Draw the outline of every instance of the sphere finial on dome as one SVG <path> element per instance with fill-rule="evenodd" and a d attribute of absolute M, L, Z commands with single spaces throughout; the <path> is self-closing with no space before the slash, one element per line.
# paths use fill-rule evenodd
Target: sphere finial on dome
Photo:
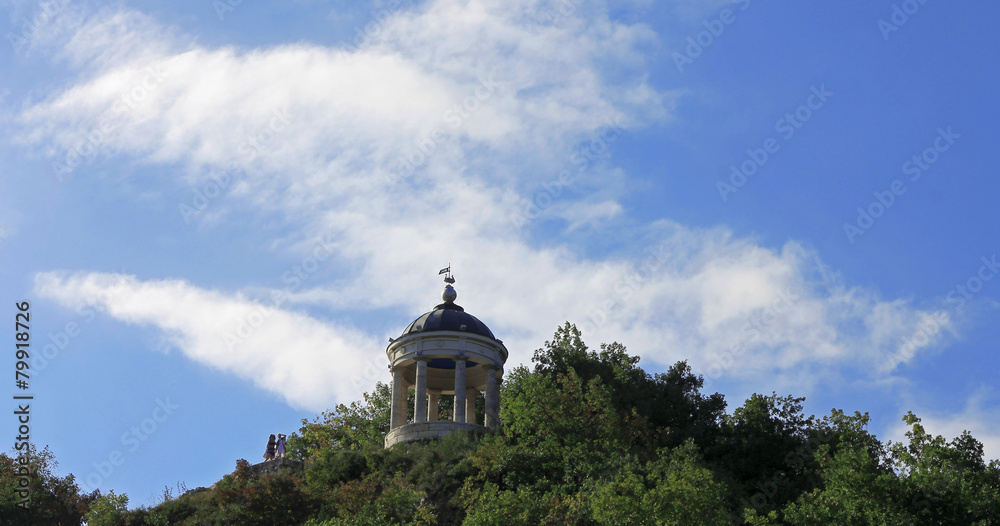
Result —
<path fill-rule="evenodd" d="M 445 274 L 444 280 L 446 283 L 445 289 L 442 293 L 442 299 L 446 302 L 454 302 L 457 297 L 457 293 L 451 285 L 456 282 L 453 276 L 452 276 L 449 262 L 449 266 L 439 271 L 439 275 Z"/>
<path fill-rule="evenodd" d="M 457 298 L 457 292 L 449 283 L 445 288 L 445 289 L 442 293 L 442 299 L 446 302 L 454 302 Z"/>

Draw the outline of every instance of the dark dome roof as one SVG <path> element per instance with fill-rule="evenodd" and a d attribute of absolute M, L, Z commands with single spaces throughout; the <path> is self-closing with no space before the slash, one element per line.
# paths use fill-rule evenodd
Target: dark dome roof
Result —
<path fill-rule="evenodd" d="M 496 340 L 495 336 L 485 324 L 473 315 L 466 313 L 461 306 L 449 301 L 436 306 L 432 311 L 424 314 L 411 323 L 403 332 L 401 338 L 412 334 L 439 331 L 449 331 L 466 332 L 483 336 Z"/>

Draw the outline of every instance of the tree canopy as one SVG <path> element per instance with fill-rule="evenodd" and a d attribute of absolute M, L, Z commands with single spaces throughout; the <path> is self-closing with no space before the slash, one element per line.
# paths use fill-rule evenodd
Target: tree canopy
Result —
<path fill-rule="evenodd" d="M 54 459 L 48 450 L 32 452 L 34 508 L 30 522 L 15 504 L 17 483 L 12 456 L 0 455 L 3 524 L 80 524 L 84 517 L 92 524 L 301 524 L 311 526 L 402 524 L 534 525 L 543 524 L 608 525 L 1000 525 L 1000 462 L 984 460 L 983 445 L 967 432 L 951 440 L 927 433 L 913 413 L 902 417 L 909 430 L 903 443 L 883 443 L 868 431 L 869 415 L 835 410 L 821 417 L 803 414 L 803 397 L 757 393 L 727 414 L 723 395 L 703 392 L 703 382 L 683 360 L 662 373 L 648 374 L 620 343 L 603 344 L 591 351 L 575 326 L 566 323 L 534 355 L 531 366 L 517 366 L 506 372 L 501 389 L 500 429 L 481 437 L 458 432 L 437 441 L 407 443 L 383 449 L 390 413 L 390 388 L 379 382 L 362 400 L 340 405 L 308 421 L 288 441 L 289 456 L 305 462 L 305 470 L 258 473 L 243 459 L 212 488 L 187 492 L 175 498 L 167 491 L 161 505 L 127 511 L 127 495 L 80 494 L 73 476 L 53 476 Z M 441 417 L 446 417 L 450 401 L 441 396 Z"/>

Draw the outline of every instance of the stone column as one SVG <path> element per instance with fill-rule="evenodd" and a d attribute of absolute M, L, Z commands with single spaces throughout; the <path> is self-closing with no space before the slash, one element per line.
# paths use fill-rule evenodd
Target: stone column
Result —
<path fill-rule="evenodd" d="M 428 421 L 437 421 L 439 417 L 438 413 L 439 409 L 439 399 L 440 391 L 428 391 Z"/>
<path fill-rule="evenodd" d="M 417 357 L 416 362 L 415 395 L 414 418 L 414 423 L 422 423 L 427 421 L 427 398 L 426 394 L 427 376 L 427 366 L 428 358 L 424 357 Z"/>
<path fill-rule="evenodd" d="M 454 422 L 465 422 L 466 418 L 466 362 L 464 357 L 455 358 L 456 369 L 455 367 L 455 385 L 454 390 L 455 394 L 454 407 Z"/>
<path fill-rule="evenodd" d="M 497 428 L 499 424 L 499 388 L 496 375 L 500 368 L 492 365 L 487 367 L 488 368 L 485 398 L 485 414 L 484 423 L 486 427 L 493 429 Z"/>
<path fill-rule="evenodd" d="M 406 409 L 407 397 L 406 384 L 403 375 L 403 368 L 398 366 L 391 369 L 393 377 L 392 390 L 390 430 L 406 424 L 407 408 Z"/>
<path fill-rule="evenodd" d="M 479 392 L 474 389 L 469 389 L 466 394 L 466 422 L 472 424 L 476 424 L 476 414 L 475 410 L 476 406 L 476 398 Z"/>

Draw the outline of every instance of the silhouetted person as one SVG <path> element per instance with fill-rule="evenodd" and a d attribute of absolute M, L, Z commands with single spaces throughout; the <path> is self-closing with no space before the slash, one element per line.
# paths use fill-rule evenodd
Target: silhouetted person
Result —
<path fill-rule="evenodd" d="M 276 445 L 275 434 L 270 434 L 269 438 L 264 456 L 265 461 L 274 460 L 275 456 L 276 449 Z"/>
<path fill-rule="evenodd" d="M 285 452 L 286 435 L 278 433 L 276 454 L 277 452 L 277 458 L 284 458 Z"/>

